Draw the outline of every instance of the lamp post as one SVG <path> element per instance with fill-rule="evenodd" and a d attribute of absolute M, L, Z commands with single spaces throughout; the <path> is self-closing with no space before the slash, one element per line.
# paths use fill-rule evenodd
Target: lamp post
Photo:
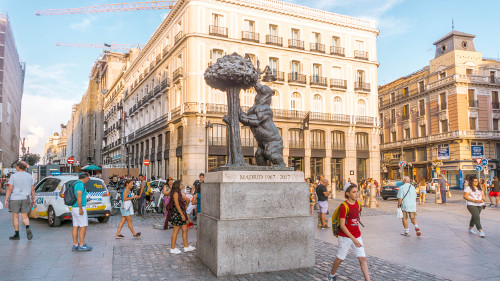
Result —
<path fill-rule="evenodd" d="M 209 129 L 213 128 L 213 124 L 208 120 L 207 119 L 205 126 L 206 131 L 205 146 L 205 173 L 209 172 L 208 171 L 208 154 L 209 146 L 208 135 Z"/>

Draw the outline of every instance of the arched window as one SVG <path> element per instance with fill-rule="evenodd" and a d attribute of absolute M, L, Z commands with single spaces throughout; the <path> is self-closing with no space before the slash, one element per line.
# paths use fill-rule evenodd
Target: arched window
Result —
<path fill-rule="evenodd" d="M 365 72 L 361 70 L 358 70 L 357 73 L 356 79 L 357 83 L 361 84 L 360 85 L 364 83 L 365 81 Z"/>
<path fill-rule="evenodd" d="M 290 104 L 290 109 L 293 110 L 301 110 L 302 108 L 302 98 L 300 94 L 301 93 L 295 92 L 293 93 L 292 94 Z"/>
<path fill-rule="evenodd" d="M 323 112 L 323 103 L 322 96 L 318 94 L 315 94 L 313 98 L 312 109 L 313 112 Z"/>
<path fill-rule="evenodd" d="M 345 133 L 342 131 L 333 131 L 332 134 L 332 150 L 345 150 Z"/>
<path fill-rule="evenodd" d="M 279 109 L 281 105 L 280 99 L 280 95 L 278 91 L 276 90 L 274 90 L 274 95 L 272 97 L 271 103 L 271 107 L 274 108 Z"/>
<path fill-rule="evenodd" d="M 367 133 L 356 133 L 356 149 L 359 151 L 365 151 L 369 150 L 368 135 Z"/>
<path fill-rule="evenodd" d="M 242 100 L 241 105 L 244 106 L 252 106 L 254 102 L 256 93 L 254 89 L 252 88 L 250 88 L 246 90 L 242 93 Z"/>
<path fill-rule="evenodd" d="M 299 129 L 290 129 L 289 132 L 289 137 L 290 135 L 289 142 L 289 147 L 292 148 L 304 148 L 303 130 Z"/>
<path fill-rule="evenodd" d="M 222 124 L 213 124 L 213 127 L 209 129 L 209 145 L 214 145 L 223 146 L 227 144 L 226 139 L 226 125 Z"/>
<path fill-rule="evenodd" d="M 314 149 L 325 149 L 325 135 L 324 131 L 320 130 L 312 130 L 311 133 L 311 148 Z"/>
<path fill-rule="evenodd" d="M 357 115 L 361 116 L 365 116 L 367 115 L 366 112 L 366 102 L 364 100 L 360 99 L 359 98 L 357 105 Z"/>
<path fill-rule="evenodd" d="M 240 131 L 241 139 L 242 146 L 249 147 L 257 146 L 257 143 L 251 131 L 250 127 L 246 126 L 242 126 Z"/>
<path fill-rule="evenodd" d="M 342 99 L 338 96 L 334 98 L 333 103 L 333 113 L 336 114 L 341 114 L 343 113 L 342 106 Z"/>

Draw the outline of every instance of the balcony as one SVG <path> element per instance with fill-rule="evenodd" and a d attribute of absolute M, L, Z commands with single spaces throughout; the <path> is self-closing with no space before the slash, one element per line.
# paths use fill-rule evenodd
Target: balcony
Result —
<path fill-rule="evenodd" d="M 304 144 L 303 140 L 291 140 L 289 143 L 289 148 L 304 148 Z"/>
<path fill-rule="evenodd" d="M 182 77 L 184 72 L 182 67 L 180 67 L 176 69 L 173 73 L 173 82 L 175 82 Z"/>
<path fill-rule="evenodd" d="M 280 37 L 272 35 L 266 35 L 266 44 L 278 46 L 283 46 L 283 41 L 282 37 Z"/>
<path fill-rule="evenodd" d="M 162 51 L 163 58 L 166 57 L 167 54 L 170 48 L 170 46 L 168 45 L 163 48 L 163 53 Z"/>
<path fill-rule="evenodd" d="M 177 44 L 184 36 L 183 32 L 181 31 L 179 32 L 175 35 L 174 40 L 175 44 Z"/>
<path fill-rule="evenodd" d="M 343 89 L 347 89 L 347 82 L 346 80 L 338 79 L 331 78 L 330 81 L 330 87 L 332 88 Z"/>
<path fill-rule="evenodd" d="M 228 36 L 228 29 L 225 27 L 223 27 L 211 25 L 209 27 L 209 35 L 223 37 L 227 38 Z"/>
<path fill-rule="evenodd" d="M 161 90 L 163 90 L 170 86 L 170 82 L 168 78 L 166 78 L 162 80 L 160 84 Z"/>
<path fill-rule="evenodd" d="M 288 83 L 293 83 L 306 84 L 307 82 L 306 75 L 300 74 L 296 72 L 291 72 L 293 73 L 288 73 Z"/>
<path fill-rule="evenodd" d="M 493 101 L 492 104 L 492 109 L 500 109 L 500 102 L 496 101 Z"/>
<path fill-rule="evenodd" d="M 368 60 L 368 52 L 355 50 L 354 53 L 354 58 L 364 60 Z"/>
<path fill-rule="evenodd" d="M 332 150 L 343 151 L 345 150 L 345 143 L 332 143 Z"/>
<path fill-rule="evenodd" d="M 325 53 L 325 46 L 324 44 L 316 43 L 310 43 L 310 51 L 314 52 Z"/>
<path fill-rule="evenodd" d="M 327 148 L 325 146 L 325 142 L 323 141 L 324 142 L 318 141 L 314 141 L 316 142 L 311 142 L 311 148 L 314 149 L 323 149 Z"/>
<path fill-rule="evenodd" d="M 349 115 L 341 114 L 335 114 L 315 112 L 311 112 L 310 115 L 310 121 L 329 122 L 345 124 L 349 124 L 350 120 Z"/>
<path fill-rule="evenodd" d="M 369 151 L 369 145 L 367 144 L 361 143 L 357 143 L 356 146 L 356 150 L 359 151 Z"/>
<path fill-rule="evenodd" d="M 326 87 L 328 86 L 327 82 L 327 78 L 325 77 L 321 77 L 317 75 L 311 75 L 310 78 L 310 85 L 313 86 L 319 86 Z"/>
<path fill-rule="evenodd" d="M 289 39 L 288 42 L 288 47 L 291 48 L 297 49 L 304 50 L 304 41 L 299 40 L 295 39 Z"/>
<path fill-rule="evenodd" d="M 377 120 L 373 117 L 367 116 L 355 116 L 355 118 L 356 124 L 373 125 L 375 124 L 375 120 Z"/>
<path fill-rule="evenodd" d="M 477 108 L 478 106 L 478 100 L 469 100 L 469 107 Z"/>
<path fill-rule="evenodd" d="M 227 142 L 226 137 L 213 137 L 209 138 L 209 145 L 219 146 L 223 146 L 227 145 Z"/>
<path fill-rule="evenodd" d="M 284 72 L 278 71 L 273 71 L 273 75 L 275 76 L 276 80 L 277 81 L 281 82 L 285 82 L 285 77 Z"/>
<path fill-rule="evenodd" d="M 355 82 L 355 91 L 361 91 L 370 92 L 370 83 L 360 82 Z"/>
<path fill-rule="evenodd" d="M 333 55 L 345 57 L 345 48 L 333 46 L 331 46 L 330 49 L 330 54 Z"/>
<path fill-rule="evenodd" d="M 244 41 L 248 41 L 252 42 L 259 43 L 259 33 L 252 32 L 248 31 L 242 31 L 242 40 Z"/>

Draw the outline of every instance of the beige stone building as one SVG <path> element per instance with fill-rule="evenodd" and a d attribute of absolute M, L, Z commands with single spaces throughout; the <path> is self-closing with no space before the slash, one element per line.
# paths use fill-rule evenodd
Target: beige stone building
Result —
<path fill-rule="evenodd" d="M 377 98 L 377 67 L 376 40 L 378 33 L 373 22 L 274 0 L 251 0 L 231 1 L 209 0 L 197 1 L 179 0 L 136 58 L 131 62 L 122 76 L 124 91 L 123 107 L 127 115 L 125 128 L 130 164 L 150 176 L 182 178 L 187 184 L 195 180 L 199 173 L 226 164 L 226 128 L 221 118 L 226 112 L 226 95 L 206 85 L 203 75 L 207 66 L 226 54 L 235 52 L 249 56 L 255 65 L 260 61 L 261 68 L 268 64 L 278 79 L 271 87 L 277 91 L 272 102 L 275 121 L 284 139 L 284 158 L 288 164 L 305 173 L 306 177 L 323 174 L 328 178 L 344 181 L 348 178 L 375 177 L 380 176 L 379 129 Z M 241 130 L 244 157 L 252 164 L 256 144 L 248 127 Z M 255 93 L 249 90 L 240 94 L 243 109 L 252 105 Z M 310 130 L 301 130 L 302 121 L 310 111 Z M 142 165 L 144 158 L 152 162 L 147 168 Z"/>
<path fill-rule="evenodd" d="M 430 61 L 428 66 L 409 75 L 398 79 L 379 88 L 380 117 L 383 121 L 381 138 L 382 176 L 392 179 L 401 177 L 398 165 L 398 161 L 405 161 L 417 170 L 417 176 L 426 178 L 437 177 L 435 161 L 440 163 L 439 170 L 445 174 L 451 186 L 463 186 L 463 181 L 467 175 L 477 174 L 475 158 L 489 158 L 488 177 L 496 176 L 498 165 L 498 157 L 500 153 L 500 134 L 499 129 L 500 111 L 499 100 L 500 82 L 499 78 L 500 64 L 498 60 L 485 58 L 474 47 L 474 35 L 453 30 L 434 43 L 436 47 L 435 58 Z M 406 170 L 405 175 L 410 171 Z"/>

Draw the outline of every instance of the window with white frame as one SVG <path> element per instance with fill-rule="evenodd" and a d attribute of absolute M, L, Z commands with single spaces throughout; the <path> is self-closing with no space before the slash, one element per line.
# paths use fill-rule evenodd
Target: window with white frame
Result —
<path fill-rule="evenodd" d="M 211 55 L 211 61 L 212 63 L 216 63 L 218 59 L 223 57 L 223 52 L 224 54 L 223 50 L 217 49 L 213 49 Z"/>
<path fill-rule="evenodd" d="M 279 68 L 278 67 L 279 63 L 278 58 L 269 58 L 269 67 L 272 73 L 276 76 Z"/>
<path fill-rule="evenodd" d="M 318 94 L 315 94 L 313 98 L 312 109 L 313 112 L 323 112 L 323 103 L 322 96 Z"/>
<path fill-rule="evenodd" d="M 299 92 L 293 92 L 291 97 L 290 104 L 290 109 L 293 110 L 301 110 L 302 108 L 302 98 Z"/>
<path fill-rule="evenodd" d="M 333 100 L 333 113 L 336 114 L 341 114 L 343 113 L 342 106 L 342 98 L 337 96 Z"/>
<path fill-rule="evenodd" d="M 224 25 L 224 19 L 223 15 L 217 14 L 212 14 L 212 25 L 216 27 L 223 27 Z"/>
<path fill-rule="evenodd" d="M 341 80 L 342 78 L 342 71 L 341 67 L 337 67 L 336 66 L 332 67 L 332 77 L 333 79 L 337 79 Z"/>
<path fill-rule="evenodd" d="M 294 40 L 300 40 L 300 30 L 298 29 L 292 29 L 291 32 L 291 39 Z"/>
<path fill-rule="evenodd" d="M 269 27 L 269 35 L 272 36 L 278 36 L 278 26 L 276 25 L 270 24 Z"/>
<path fill-rule="evenodd" d="M 280 108 L 281 104 L 280 99 L 280 95 L 278 91 L 276 90 L 274 90 L 274 94 L 271 99 L 271 108 L 278 109 Z"/>
<path fill-rule="evenodd" d="M 254 32 L 255 30 L 255 22 L 251 20 L 246 20 L 245 19 L 244 24 L 245 31 L 250 32 Z"/>
<path fill-rule="evenodd" d="M 336 47 L 341 47 L 341 44 L 340 37 L 336 36 L 332 36 L 331 45 L 331 46 Z"/>
<path fill-rule="evenodd" d="M 363 51 L 365 50 L 365 46 L 364 41 L 358 40 L 356 40 L 355 43 L 355 50 L 359 51 Z"/>
<path fill-rule="evenodd" d="M 469 127 L 470 125 L 469 129 L 472 130 L 477 130 L 477 117 L 469 117 Z"/>
<path fill-rule="evenodd" d="M 251 88 L 244 90 L 243 93 L 242 105 L 245 106 L 252 106 L 254 102 L 256 93 L 254 89 L 252 88 Z"/>
<path fill-rule="evenodd" d="M 360 116 L 365 116 L 367 115 L 366 108 L 366 103 L 363 99 L 359 99 L 357 103 L 357 114 Z"/>

